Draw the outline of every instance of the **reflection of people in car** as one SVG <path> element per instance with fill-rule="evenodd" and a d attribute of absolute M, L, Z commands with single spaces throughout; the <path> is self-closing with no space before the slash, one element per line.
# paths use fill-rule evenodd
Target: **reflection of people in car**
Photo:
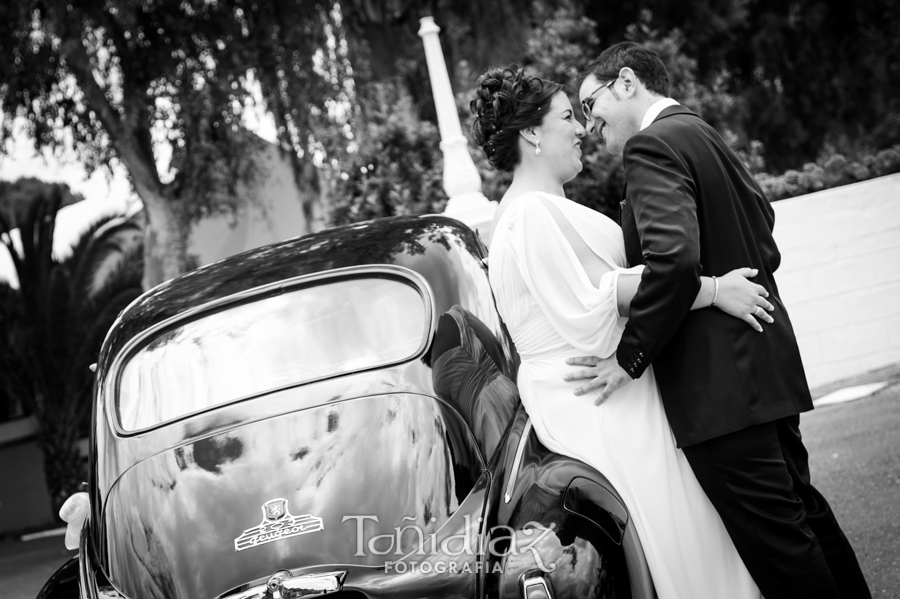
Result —
<path fill-rule="evenodd" d="M 433 386 L 437 394 L 456 407 L 474 433 L 484 456 L 491 456 L 514 412 L 518 399 L 518 394 L 510 372 L 506 372 L 506 363 L 500 343 L 486 325 L 472 314 L 458 305 L 454 305 L 451 309 L 442 315 L 439 321 L 431 353 Z"/>
<path fill-rule="evenodd" d="M 639 268 L 627 270 L 622 230 L 611 219 L 564 198 L 563 185 L 582 169 L 580 144 L 586 130 L 576 121 L 568 97 L 558 84 L 524 75 L 521 71 L 492 69 L 481 77 L 472 106 L 475 113 L 474 136 L 495 168 L 513 172 L 513 180 L 498 208 L 490 251 L 490 279 L 499 311 L 522 359 L 517 374 L 519 393 L 540 440 L 553 451 L 580 459 L 600 471 L 612 482 L 628 506 L 660 598 L 722 599 L 758 599 L 760 594 L 716 512 L 697 481 L 682 451 L 678 449 L 662 407 L 652 369 L 597 407 L 593 397 L 572 394 L 580 383 L 563 380 L 571 370 L 565 359 L 585 355 L 608 356 L 614 352 L 622 333 L 629 305 L 640 278 Z M 749 313 L 747 305 L 768 307 L 763 288 L 747 280 L 751 269 L 741 269 L 716 280 L 705 279 L 692 309 L 714 307 L 738 318 Z M 748 324 L 761 331 L 761 325 L 753 318 Z"/>

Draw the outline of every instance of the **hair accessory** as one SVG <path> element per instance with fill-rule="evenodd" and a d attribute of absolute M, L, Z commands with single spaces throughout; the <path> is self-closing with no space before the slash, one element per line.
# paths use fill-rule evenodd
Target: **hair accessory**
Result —
<path fill-rule="evenodd" d="M 535 154 L 536 156 L 540 156 L 541 155 L 540 142 L 538 139 L 536 142 L 535 140 Z"/>

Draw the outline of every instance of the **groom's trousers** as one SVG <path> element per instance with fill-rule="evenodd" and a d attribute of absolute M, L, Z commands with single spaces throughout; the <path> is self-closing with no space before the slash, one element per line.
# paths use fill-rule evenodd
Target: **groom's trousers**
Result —
<path fill-rule="evenodd" d="M 807 597 L 819 599 L 870 599 L 871 595 L 854 552 L 825 499 L 810 483 L 808 455 L 799 430 L 799 415 L 755 426 L 682 448 L 701 485 L 720 515 L 741 557 L 766 599 L 797 599 Z"/>

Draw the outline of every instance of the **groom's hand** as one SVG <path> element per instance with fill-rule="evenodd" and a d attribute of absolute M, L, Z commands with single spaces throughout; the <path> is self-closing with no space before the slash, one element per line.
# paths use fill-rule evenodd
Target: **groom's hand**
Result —
<path fill-rule="evenodd" d="M 614 355 L 606 359 L 590 356 L 566 359 L 566 363 L 575 366 L 588 366 L 588 368 L 565 375 L 564 380 L 569 381 L 592 379 L 591 382 L 576 389 L 574 394 L 579 396 L 592 391 L 599 390 L 600 394 L 594 402 L 596 406 L 601 405 L 616 391 L 632 380 L 632 379 L 618 363 Z"/>

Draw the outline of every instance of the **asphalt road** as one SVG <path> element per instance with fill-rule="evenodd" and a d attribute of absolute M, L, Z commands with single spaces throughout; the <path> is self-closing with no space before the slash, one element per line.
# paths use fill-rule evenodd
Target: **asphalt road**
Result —
<path fill-rule="evenodd" d="M 856 380 L 853 384 L 890 379 L 890 386 L 869 397 L 847 403 L 822 407 L 802 417 L 801 428 L 810 457 L 813 482 L 826 497 L 856 551 L 874 597 L 881 599 L 900 599 L 900 366 Z M 0 599 L 33 599 L 47 578 L 74 553 L 64 550 L 62 536 L 26 542 L 8 540 L 0 543 Z"/>
<path fill-rule="evenodd" d="M 874 597 L 881 599 L 900 599 L 900 380 L 895 379 L 889 387 L 867 398 L 848 403 L 819 408 L 801 418 L 801 431 L 810 454 L 810 465 L 813 484 L 825 495 L 855 550 Z"/>
<path fill-rule="evenodd" d="M 65 550 L 63 536 L 58 536 L 26 542 L 8 540 L 0 544 L 0 599 L 34 599 L 48 578 L 68 559 L 77 552 Z"/>

